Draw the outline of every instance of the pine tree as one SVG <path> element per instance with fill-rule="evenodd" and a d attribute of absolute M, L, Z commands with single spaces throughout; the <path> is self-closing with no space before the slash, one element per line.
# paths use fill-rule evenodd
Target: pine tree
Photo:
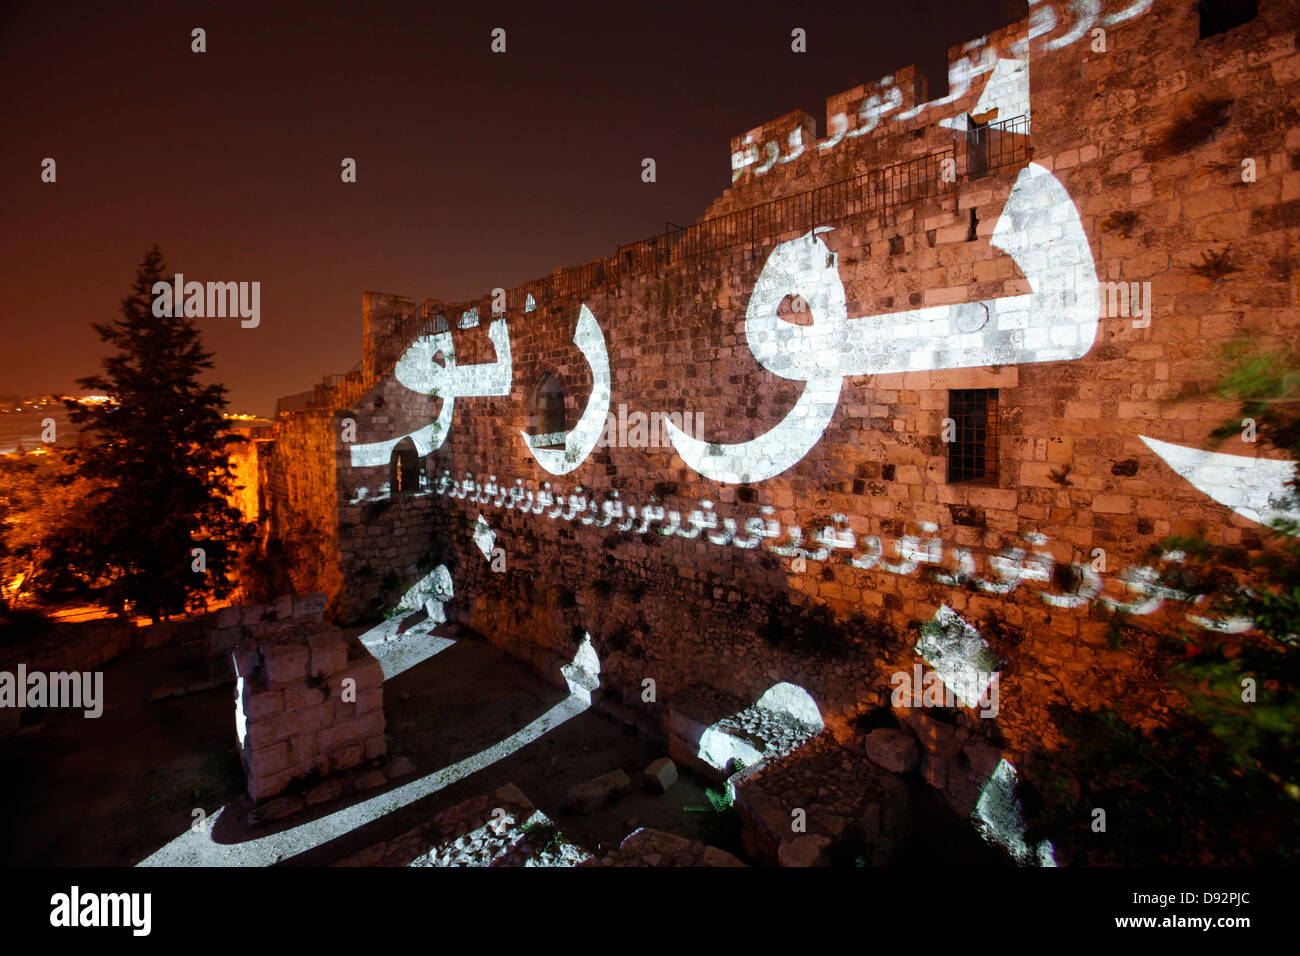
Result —
<path fill-rule="evenodd" d="M 227 448 L 243 438 L 227 432 L 222 413 L 227 404 L 225 386 L 200 382 L 201 373 L 212 368 L 212 353 L 203 350 L 198 329 L 183 314 L 153 315 L 154 283 L 171 281 L 156 244 L 139 265 L 131 294 L 122 301 L 120 319 L 92 326 L 102 340 L 118 350 L 103 361 L 104 374 L 77 380 L 80 388 L 113 396 L 113 402 L 97 407 L 68 402 L 72 419 L 83 427 L 83 442 L 72 457 L 78 474 L 101 481 L 90 526 L 68 531 L 59 550 L 73 572 L 93 589 L 98 601 L 113 610 L 131 608 L 156 620 L 202 607 L 206 596 L 225 597 L 235 588 L 229 577 L 241 546 L 251 538 L 252 529 L 228 500 L 234 478 Z M 193 549 L 202 549 L 206 570 L 195 570 L 200 558 Z"/>

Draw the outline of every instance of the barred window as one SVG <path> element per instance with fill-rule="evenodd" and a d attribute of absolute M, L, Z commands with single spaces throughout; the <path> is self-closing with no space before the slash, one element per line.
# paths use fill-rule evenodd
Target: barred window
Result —
<path fill-rule="evenodd" d="M 944 437 L 948 440 L 948 483 L 970 482 L 992 483 L 997 481 L 998 389 L 950 389 L 949 416 L 952 420 L 952 434 Z"/>

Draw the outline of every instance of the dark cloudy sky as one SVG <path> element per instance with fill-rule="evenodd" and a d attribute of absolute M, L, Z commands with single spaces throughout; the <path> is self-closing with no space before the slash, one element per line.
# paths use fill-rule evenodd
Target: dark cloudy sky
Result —
<path fill-rule="evenodd" d="M 458 300 L 610 253 L 617 246 L 695 219 L 729 183 L 729 138 L 797 107 L 811 112 L 824 136 L 825 97 L 914 62 L 930 77 L 932 98 L 946 91 L 946 50 L 1016 18 L 1009 0 L 940 0 L 771 5 L 619 1 L 591 5 L 399 2 L 184 2 L 78 4 L 0 3 L 0 242 L 0 394 L 72 390 L 75 378 L 96 372 L 103 349 L 88 323 L 112 317 L 150 243 L 159 242 L 170 268 L 198 281 L 261 281 L 261 326 L 242 330 L 237 319 L 197 319 L 236 410 L 270 413 L 277 396 L 307 390 L 322 374 L 346 371 L 360 358 L 360 295 L 366 289 Z M 340 182 L 342 157 L 357 158 L 358 183 Z M 192 28 L 207 29 L 207 53 L 190 53 Z M 39 181 L 44 157 L 57 160 L 57 184 Z M 808 53 L 790 52 L 793 28 L 807 30 Z M 494 27 L 507 29 L 507 53 L 489 51 Z M 656 158 L 658 182 L 641 182 L 642 158 Z"/>

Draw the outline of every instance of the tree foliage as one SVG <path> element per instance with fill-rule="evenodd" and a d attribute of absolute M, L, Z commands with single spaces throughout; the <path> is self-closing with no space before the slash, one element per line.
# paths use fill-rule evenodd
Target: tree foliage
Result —
<path fill-rule="evenodd" d="M 1281 517 L 1257 535 L 1246 535 L 1241 544 L 1227 543 L 1214 531 L 1166 539 L 1148 552 L 1151 559 L 1177 550 L 1184 558 L 1164 573 L 1161 583 L 1176 592 L 1202 597 L 1193 613 L 1220 624 L 1217 629 L 1179 626 L 1162 632 L 1170 684 L 1185 696 L 1188 707 L 1155 733 L 1134 728 L 1112 709 L 1057 715 L 1069 745 L 1047 756 L 1030 769 L 1031 789 L 1027 810 L 1035 837 L 1048 836 L 1078 862 L 1143 863 L 1294 863 L 1300 839 L 1300 693 L 1300 658 L 1296 657 L 1300 621 L 1300 523 Z M 1219 441 L 1251 433 L 1270 452 L 1300 462 L 1300 355 L 1286 349 L 1262 350 L 1234 342 L 1223 351 L 1228 367 L 1213 393 L 1238 405 L 1238 413 L 1210 433 Z M 1294 481 L 1273 509 L 1300 514 L 1300 495 Z M 1095 808 L 1106 808 L 1109 828 L 1101 834 L 1089 828 L 1089 816 Z M 1122 626 L 1149 632 L 1152 626 L 1126 616 Z"/>
<path fill-rule="evenodd" d="M 0 459 L 0 616 L 86 597 L 87 587 L 71 570 L 67 550 L 77 546 L 80 530 L 92 524 L 97 480 L 80 477 L 60 454 L 9 455 Z"/>
<path fill-rule="evenodd" d="M 103 373 L 78 380 L 80 388 L 113 396 L 113 403 L 96 406 L 68 402 L 72 420 L 82 427 L 82 441 L 70 457 L 76 478 L 94 483 L 86 525 L 61 529 L 51 547 L 65 559 L 67 572 L 93 590 L 97 600 L 113 610 L 125 608 L 158 619 L 201 607 L 207 595 L 223 598 L 234 589 L 228 574 L 252 532 L 228 497 L 234 488 L 229 446 L 244 439 L 228 432 L 222 413 L 226 406 L 225 387 L 202 379 L 213 364 L 192 321 L 180 314 L 153 315 L 154 283 L 171 281 L 156 245 L 141 262 L 130 294 L 122 300 L 120 319 L 92 326 L 104 342 L 116 350 L 103 361 Z M 194 570 L 199 548 L 207 570 Z"/>

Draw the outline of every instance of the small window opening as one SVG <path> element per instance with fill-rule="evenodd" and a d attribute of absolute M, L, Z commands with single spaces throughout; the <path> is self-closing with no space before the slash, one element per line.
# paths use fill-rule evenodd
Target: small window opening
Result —
<path fill-rule="evenodd" d="M 949 417 L 953 420 L 953 432 L 948 443 L 948 483 L 972 482 L 993 483 L 997 481 L 998 389 L 950 389 Z"/>
<path fill-rule="evenodd" d="M 529 431 L 534 436 L 533 447 L 542 448 L 564 448 L 567 429 L 566 421 L 563 383 L 552 373 L 544 373 L 535 390 L 529 421 Z"/>
<path fill-rule="evenodd" d="M 404 438 L 394 447 L 390 460 L 389 476 L 391 493 L 395 496 L 401 494 L 413 494 L 419 490 L 419 478 L 421 467 L 421 459 L 411 438 Z"/>

